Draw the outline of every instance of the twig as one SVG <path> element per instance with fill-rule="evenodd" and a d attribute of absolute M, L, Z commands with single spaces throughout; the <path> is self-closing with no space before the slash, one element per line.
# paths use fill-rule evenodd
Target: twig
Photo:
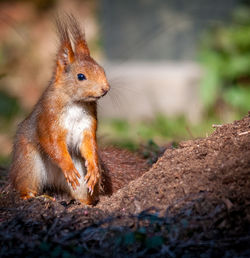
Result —
<path fill-rule="evenodd" d="M 216 124 L 212 124 L 212 128 L 221 128 L 223 125 Z"/>
<path fill-rule="evenodd" d="M 238 134 L 239 136 L 248 134 L 249 132 L 250 134 L 250 131 L 244 131 L 246 132 L 242 132 Z"/>
<path fill-rule="evenodd" d="M 193 140 L 194 138 L 194 137 L 191 131 L 189 126 L 187 124 L 185 127 L 189 135 Z"/>

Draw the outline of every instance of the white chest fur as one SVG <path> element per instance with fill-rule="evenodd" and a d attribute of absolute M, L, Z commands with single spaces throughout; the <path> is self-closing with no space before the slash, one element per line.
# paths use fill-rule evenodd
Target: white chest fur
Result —
<path fill-rule="evenodd" d="M 92 128 L 91 127 L 91 117 L 86 106 L 83 104 L 72 104 L 67 107 L 63 115 L 63 119 L 62 120 L 63 126 L 67 131 L 67 143 L 69 150 L 74 152 L 74 151 L 78 152 L 79 150 L 80 145 L 82 141 L 83 135 L 84 130 Z"/>

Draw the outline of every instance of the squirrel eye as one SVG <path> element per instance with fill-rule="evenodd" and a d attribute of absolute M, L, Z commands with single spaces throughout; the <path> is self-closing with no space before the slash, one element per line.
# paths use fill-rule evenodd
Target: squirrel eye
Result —
<path fill-rule="evenodd" d="M 78 75 L 77 73 L 78 80 L 83 81 L 81 80 L 86 80 L 86 76 L 84 74 L 80 73 Z"/>

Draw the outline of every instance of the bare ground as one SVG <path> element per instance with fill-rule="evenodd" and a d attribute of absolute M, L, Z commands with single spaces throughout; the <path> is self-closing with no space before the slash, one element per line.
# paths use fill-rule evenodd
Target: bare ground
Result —
<path fill-rule="evenodd" d="M 57 257 L 73 256 L 88 257 L 128 257 L 200 257 L 250 257 L 250 115 L 243 119 L 227 125 L 219 126 L 211 136 L 203 139 L 192 140 L 180 143 L 177 149 L 167 148 L 163 156 L 149 169 L 149 164 L 138 155 L 127 151 L 110 148 L 104 149 L 100 155 L 103 161 L 105 170 L 103 183 L 106 194 L 95 207 L 86 207 L 63 196 L 56 195 L 52 198 L 40 197 L 27 201 L 21 201 L 9 187 L 4 187 L 0 196 L 0 257 L 7 257 L 11 256 L 42 257 L 52 256 Z M 5 172 L 1 172 L 3 181 Z"/>

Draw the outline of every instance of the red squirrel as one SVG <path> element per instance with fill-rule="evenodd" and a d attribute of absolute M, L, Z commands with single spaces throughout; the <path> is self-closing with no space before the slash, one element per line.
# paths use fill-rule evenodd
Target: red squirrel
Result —
<path fill-rule="evenodd" d="M 72 15 L 68 15 L 64 20 L 57 19 L 56 23 L 60 41 L 60 46 L 57 54 L 55 70 L 51 81 L 31 113 L 18 127 L 13 148 L 13 158 L 10 170 L 10 178 L 13 186 L 20 194 L 21 198 L 26 199 L 33 197 L 41 193 L 46 186 L 56 188 L 68 193 L 72 198 L 80 201 L 85 204 L 94 204 L 98 199 L 100 178 L 101 174 L 99 164 L 97 149 L 96 133 L 97 127 L 97 100 L 105 95 L 109 90 L 109 85 L 103 68 L 90 56 L 90 52 L 86 41 L 84 32 L 82 31 L 78 22 Z"/>

